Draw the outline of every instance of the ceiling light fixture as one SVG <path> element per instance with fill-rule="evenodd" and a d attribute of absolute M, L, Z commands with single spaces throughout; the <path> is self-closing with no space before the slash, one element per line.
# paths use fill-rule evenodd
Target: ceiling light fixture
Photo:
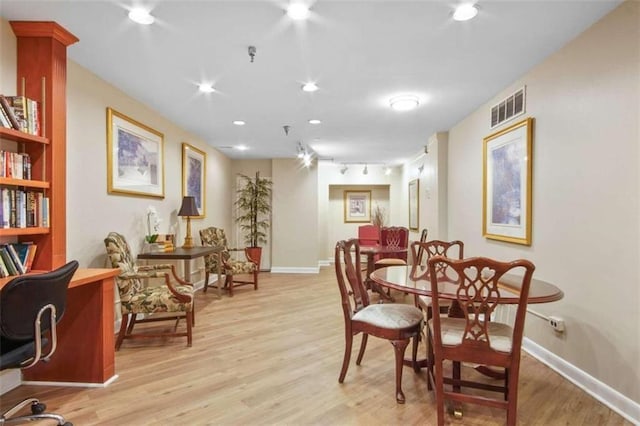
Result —
<path fill-rule="evenodd" d="M 245 121 L 241 120 L 234 120 L 233 123 L 234 125 L 239 126 L 243 126 L 247 123 Z"/>
<path fill-rule="evenodd" d="M 366 163 L 365 166 L 363 170 L 363 175 L 367 175 L 368 173 L 368 169 Z"/>
<path fill-rule="evenodd" d="M 148 10 L 138 7 L 137 7 L 130 10 L 128 16 L 131 20 L 139 24 L 144 25 L 149 25 L 153 23 L 155 19 Z"/>
<path fill-rule="evenodd" d="M 203 93 L 211 93 L 215 92 L 215 90 L 212 84 L 210 83 L 200 83 L 198 86 L 199 91 Z"/>
<path fill-rule="evenodd" d="M 299 2 L 295 2 L 290 4 L 287 8 L 287 14 L 291 19 L 296 20 L 304 20 L 308 18 L 310 13 L 308 7 L 304 4 Z"/>
<path fill-rule="evenodd" d="M 248 54 L 250 57 L 250 62 L 253 63 L 257 50 L 255 46 L 248 46 Z"/>
<path fill-rule="evenodd" d="M 387 166 L 386 168 L 385 166 L 385 175 L 389 176 L 391 174 L 392 170 L 391 168 Z"/>
<path fill-rule="evenodd" d="M 234 147 L 237 150 L 241 151 L 245 151 L 249 149 L 250 148 L 244 145 L 238 145 Z"/>
<path fill-rule="evenodd" d="M 313 125 L 316 125 L 321 124 L 321 120 L 317 119 L 310 119 L 308 122 Z"/>
<path fill-rule="evenodd" d="M 453 19 L 457 21 L 466 21 L 474 18 L 478 13 L 478 8 L 474 4 L 470 3 L 465 3 L 457 6 L 453 14 Z"/>
<path fill-rule="evenodd" d="M 411 95 L 402 95 L 394 97 L 389 100 L 389 104 L 391 108 L 397 111 L 408 111 L 417 108 L 419 104 L 419 100 L 417 96 Z"/>
<path fill-rule="evenodd" d="M 315 82 L 308 82 L 302 86 L 302 90 L 306 92 L 314 92 L 318 90 L 319 89 Z"/>
<path fill-rule="evenodd" d="M 297 144 L 297 158 L 302 159 L 307 155 L 306 151 L 300 141 L 298 141 Z"/>
<path fill-rule="evenodd" d="M 340 170 L 340 173 L 343 175 L 347 172 L 348 168 L 348 167 L 345 163 Z"/>

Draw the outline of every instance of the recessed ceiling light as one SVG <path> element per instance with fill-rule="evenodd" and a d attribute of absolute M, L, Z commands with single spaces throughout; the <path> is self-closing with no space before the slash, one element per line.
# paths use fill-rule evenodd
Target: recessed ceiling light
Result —
<path fill-rule="evenodd" d="M 315 82 L 308 82 L 302 86 L 302 90 L 308 92 L 314 92 L 318 90 L 319 89 Z"/>
<path fill-rule="evenodd" d="M 392 109 L 399 111 L 406 111 L 414 109 L 419 105 L 419 101 L 417 97 L 413 95 L 403 95 L 401 96 L 397 96 L 390 99 L 389 103 Z"/>
<path fill-rule="evenodd" d="M 308 122 L 311 124 L 316 125 L 321 124 L 321 120 L 317 119 L 310 119 Z"/>
<path fill-rule="evenodd" d="M 137 7 L 130 10 L 128 16 L 131 20 L 139 24 L 148 25 L 152 24 L 156 19 L 150 14 L 148 10 L 138 7 Z"/>
<path fill-rule="evenodd" d="M 473 18 L 478 14 L 478 10 L 475 5 L 470 3 L 462 4 L 457 6 L 453 14 L 453 19 L 457 21 L 465 21 L 469 20 Z"/>
<path fill-rule="evenodd" d="M 211 93 L 215 92 L 215 90 L 212 84 L 208 83 L 202 83 L 198 85 L 198 87 L 199 91 L 205 93 Z"/>
<path fill-rule="evenodd" d="M 241 120 L 235 120 L 234 119 L 233 124 L 239 126 L 244 126 L 246 124 L 245 121 Z"/>
<path fill-rule="evenodd" d="M 291 19 L 296 20 L 306 20 L 309 16 L 309 8 L 303 3 L 296 2 L 290 4 L 287 9 L 287 14 Z"/>
<path fill-rule="evenodd" d="M 237 150 L 241 151 L 245 151 L 249 149 L 250 148 L 244 145 L 238 145 L 234 147 Z"/>

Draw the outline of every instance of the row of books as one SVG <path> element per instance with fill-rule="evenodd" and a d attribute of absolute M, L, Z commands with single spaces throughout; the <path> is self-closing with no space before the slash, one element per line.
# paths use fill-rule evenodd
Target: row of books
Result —
<path fill-rule="evenodd" d="M 19 153 L 8 151 L 0 150 L 0 177 L 31 180 L 31 159 L 29 155 L 25 153 Z"/>
<path fill-rule="evenodd" d="M 2 228 L 49 227 L 50 220 L 49 215 L 49 198 L 44 196 L 43 192 L 31 191 L 27 191 L 9 188 L 2 188 L 0 191 L 0 223 Z"/>
<path fill-rule="evenodd" d="M 17 243 L 7 244 L 0 246 L 0 276 L 5 277 L 25 274 L 30 271 L 35 255 L 38 246 L 29 242 L 27 243 Z"/>
<path fill-rule="evenodd" d="M 10 128 L 34 135 L 41 135 L 40 114 L 37 102 L 24 96 L 8 96 L 0 95 L 0 123 L 3 127 Z"/>

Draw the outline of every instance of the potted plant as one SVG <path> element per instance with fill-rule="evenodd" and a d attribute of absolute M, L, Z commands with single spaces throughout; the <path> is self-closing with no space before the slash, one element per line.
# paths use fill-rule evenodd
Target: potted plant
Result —
<path fill-rule="evenodd" d="M 267 244 L 267 232 L 270 225 L 269 214 L 271 210 L 271 190 L 272 182 L 268 179 L 260 178 L 259 172 L 256 172 L 255 179 L 245 175 L 240 175 L 242 181 L 237 193 L 237 198 L 235 205 L 239 211 L 236 220 L 244 234 L 244 240 L 248 247 L 248 253 L 251 259 L 255 260 L 260 267 L 261 257 L 261 249 L 260 244 Z"/>

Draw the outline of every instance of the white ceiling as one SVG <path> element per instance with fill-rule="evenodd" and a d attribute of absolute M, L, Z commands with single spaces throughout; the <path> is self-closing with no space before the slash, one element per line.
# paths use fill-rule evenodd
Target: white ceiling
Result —
<path fill-rule="evenodd" d="M 306 22 L 291 21 L 283 12 L 289 1 L 217 1 L 159 0 L 146 2 L 157 22 L 150 26 L 138 26 L 127 19 L 127 11 L 137 0 L 103 1 L 90 0 L 62 1 L 0 0 L 0 16 L 10 20 L 55 20 L 81 40 L 70 48 L 68 57 L 222 151 L 232 159 L 295 157 L 297 141 L 312 148 L 320 158 L 332 158 L 336 163 L 351 162 L 398 164 L 421 152 L 430 134 L 448 129 L 619 4 L 620 0 L 479 1 L 480 14 L 472 21 L 454 22 L 450 15 L 457 1 L 365 1 L 317 0 L 311 5 L 312 17 Z M 414 93 L 421 98 L 420 108 L 402 113 L 389 109 L 388 98 L 400 93 Z M 218 92 L 207 94 L 198 93 L 196 84 L 205 81 L 212 82 Z M 300 90 L 302 83 L 315 80 L 321 89 L 311 94 Z M 257 48 L 255 62 L 251 64 L 247 49 L 251 44 Z M 240 144 L 251 147 L 247 152 L 228 148 Z M 321 126 L 307 124 L 312 117 L 322 120 Z M 248 123 L 240 128 L 231 122 L 240 118 Z M 287 137 L 282 126 L 292 126 Z"/>

